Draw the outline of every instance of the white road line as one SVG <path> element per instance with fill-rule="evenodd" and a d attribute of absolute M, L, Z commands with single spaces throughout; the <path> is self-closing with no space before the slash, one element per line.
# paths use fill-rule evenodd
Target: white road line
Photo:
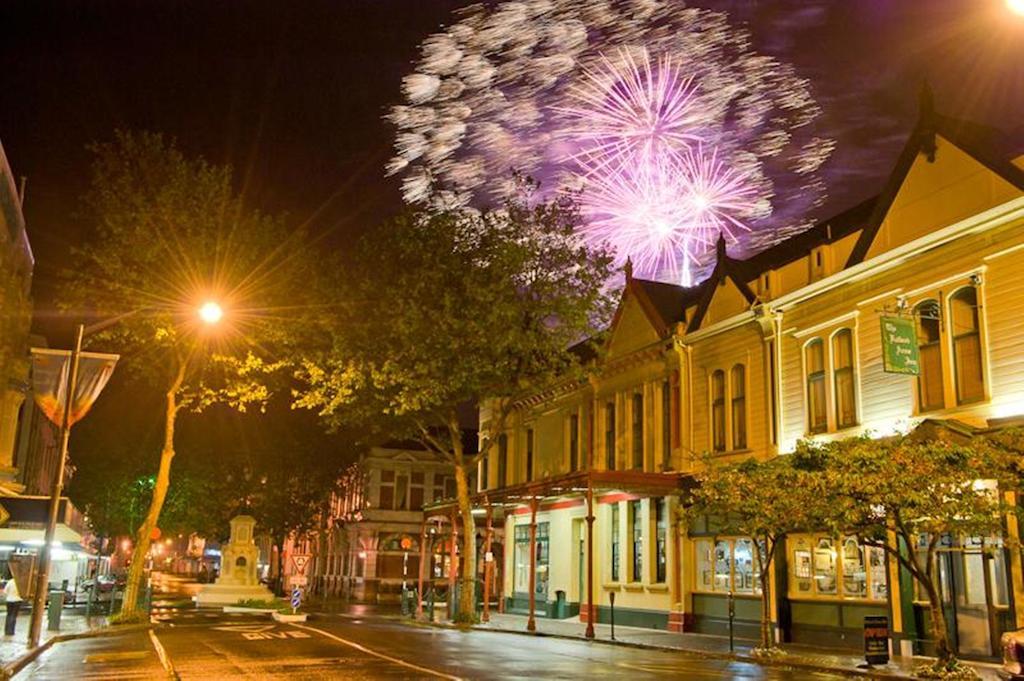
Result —
<path fill-rule="evenodd" d="M 148 633 L 161 663 L 170 678 L 177 679 L 178 677 L 161 642 L 158 639 L 153 629 L 150 629 Z"/>
<path fill-rule="evenodd" d="M 360 651 L 408 668 L 437 677 L 447 679 L 451 681 L 462 681 L 460 677 L 455 676 L 442 672 L 417 665 L 370 649 L 365 647 L 360 644 L 348 640 L 323 630 L 304 625 L 296 624 L 291 624 L 290 626 L 301 629 L 318 633 L 328 638 L 335 640 Z"/>

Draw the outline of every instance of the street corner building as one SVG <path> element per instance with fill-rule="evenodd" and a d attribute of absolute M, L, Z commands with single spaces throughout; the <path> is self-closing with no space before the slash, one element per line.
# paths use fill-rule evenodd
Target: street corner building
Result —
<path fill-rule="evenodd" d="M 331 597 L 342 597 L 373 604 L 400 602 L 402 592 L 418 586 L 424 545 L 431 558 L 423 567 L 429 581 L 444 585 L 450 572 L 450 538 L 436 527 L 424 528 L 423 509 L 426 504 L 438 504 L 455 497 L 455 481 L 453 468 L 415 442 L 389 442 L 371 448 L 347 471 L 340 485 L 341 491 L 333 496 L 317 530 L 305 536 L 293 538 L 286 546 L 285 574 L 289 576 L 304 572 L 311 593 Z M 310 567 L 299 570 L 291 557 L 310 556 Z M 476 431 L 466 431 L 464 439 L 475 447 Z"/>
<path fill-rule="evenodd" d="M 998 131 L 938 114 L 926 96 L 916 125 L 879 194 L 751 258 L 734 259 L 721 241 L 711 277 L 691 288 L 633 278 L 627 266 L 627 281 L 601 357 L 585 381 L 568 381 L 519 399 L 510 425 L 480 464 L 474 504 L 478 525 L 482 590 L 500 609 L 542 617 L 609 622 L 612 603 L 617 624 L 716 634 L 727 633 L 729 593 L 735 596 L 736 635 L 756 639 L 760 599 L 751 538 L 716 534 L 699 521 L 685 527 L 673 519 L 705 451 L 726 462 L 786 455 L 804 438 L 837 439 L 868 433 L 877 438 L 910 428 L 948 428 L 967 433 L 1024 421 L 1024 320 L 1024 156 L 1013 157 Z M 773 563 L 771 615 L 779 641 L 860 649 L 865 616 L 889 616 L 895 654 L 929 653 L 928 608 L 908 575 L 880 549 L 861 546 L 855 538 L 820 533 L 788 537 L 782 558 Z M 1015 520 L 1008 517 L 1005 537 L 944 537 L 936 560 L 955 645 L 961 657 L 994 657 L 1001 633 L 1024 626 L 1024 584 L 1020 551 L 1003 540 L 1020 535 Z M 894 338 L 883 339 L 882 318 L 905 319 L 920 357 L 918 376 L 886 371 Z M 448 522 L 459 532 L 453 501 L 432 501 L 425 519 Z M 481 405 L 481 432 L 488 431 L 489 407 Z"/>
<path fill-rule="evenodd" d="M 30 378 L 29 345 L 45 345 L 45 339 L 30 336 L 32 310 L 31 287 L 35 261 L 27 234 L 22 208 L 24 188 L 16 183 L 4 150 L 0 144 L 0 576 L 10 570 L 17 581 L 22 597 L 29 597 L 33 594 L 39 550 L 44 543 L 48 499 L 60 456 L 58 429 L 45 416 L 34 401 Z M 61 588 L 71 600 L 78 595 L 80 583 L 101 566 L 97 562 L 107 562 L 90 550 L 85 518 L 63 497 L 58 509 L 58 522 L 51 554 L 53 562 L 49 578 L 50 588 Z"/>

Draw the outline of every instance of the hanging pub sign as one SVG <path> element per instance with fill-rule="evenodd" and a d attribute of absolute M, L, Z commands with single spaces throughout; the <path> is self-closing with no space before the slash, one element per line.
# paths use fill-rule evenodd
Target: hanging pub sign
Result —
<path fill-rule="evenodd" d="M 920 375 L 920 361 L 915 322 L 913 318 L 883 316 L 881 320 L 881 327 L 883 364 L 884 372 L 911 375 Z"/>

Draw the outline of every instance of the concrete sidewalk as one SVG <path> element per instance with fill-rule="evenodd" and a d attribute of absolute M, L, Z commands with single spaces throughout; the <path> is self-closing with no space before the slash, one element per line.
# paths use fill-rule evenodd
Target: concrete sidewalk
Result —
<path fill-rule="evenodd" d="M 734 652 L 730 652 L 728 638 L 694 633 L 682 633 L 634 627 L 615 626 L 615 640 L 611 641 L 611 626 L 604 624 L 595 624 L 595 640 L 605 643 L 685 651 L 717 657 L 732 656 L 745 661 L 811 668 L 881 678 L 912 678 L 914 668 L 931 660 L 927 658 L 895 658 L 887 665 L 867 668 L 862 656 L 834 652 L 824 649 L 788 644 L 781 646 L 789 655 L 767 663 L 751 656 L 753 642 L 749 640 L 736 640 Z M 536 635 L 581 639 L 585 639 L 586 624 L 575 619 L 559 620 L 536 618 Z M 490 622 L 474 625 L 474 629 L 526 634 L 527 617 L 523 615 L 491 613 Z M 998 665 L 972 662 L 971 664 L 983 679 L 999 679 L 996 671 Z"/>
<path fill-rule="evenodd" d="M 0 667 L 6 666 L 28 652 L 27 639 L 31 616 L 31 609 L 24 606 L 17 616 L 16 632 L 12 637 L 0 636 Z M 41 644 L 56 635 L 81 634 L 107 625 L 107 618 L 103 616 L 96 616 L 88 618 L 81 614 L 75 613 L 73 609 L 67 609 L 62 614 L 59 631 L 48 631 L 45 616 L 43 623 L 43 630 L 41 634 Z M 6 619 L 4 614 L 0 619 Z"/>

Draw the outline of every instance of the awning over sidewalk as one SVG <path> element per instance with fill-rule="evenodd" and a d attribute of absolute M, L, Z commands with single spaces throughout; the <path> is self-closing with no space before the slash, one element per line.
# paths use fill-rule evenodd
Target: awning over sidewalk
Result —
<path fill-rule="evenodd" d="M 584 497 L 590 490 L 595 494 L 618 492 L 644 496 L 661 496 L 686 491 L 696 485 L 691 475 L 676 472 L 654 473 L 634 470 L 628 471 L 605 471 L 579 471 L 551 478 L 527 482 L 478 493 L 471 497 L 472 508 L 503 507 L 512 507 Z M 424 513 L 427 518 L 435 516 L 445 517 L 457 510 L 458 503 L 456 499 L 447 499 L 424 507 Z"/>

